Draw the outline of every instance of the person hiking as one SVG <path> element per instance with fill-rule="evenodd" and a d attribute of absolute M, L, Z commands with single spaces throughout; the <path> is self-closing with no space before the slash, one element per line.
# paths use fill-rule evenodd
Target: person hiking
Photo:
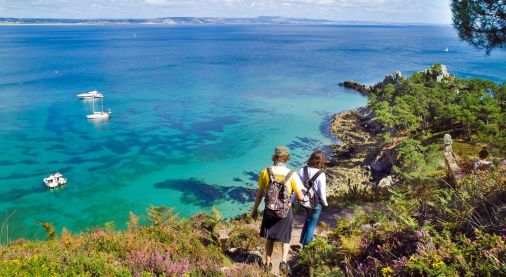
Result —
<path fill-rule="evenodd" d="M 493 162 L 487 160 L 489 156 L 489 152 L 484 148 L 479 152 L 479 160 L 474 163 L 474 170 L 491 170 L 493 167 Z"/>
<path fill-rule="evenodd" d="M 303 201 L 299 201 L 299 204 L 306 210 L 306 218 L 301 235 L 300 242 L 304 247 L 312 241 L 319 217 L 323 206 L 328 206 L 326 195 L 326 176 L 322 169 L 326 162 L 326 155 L 321 151 L 314 151 L 308 160 L 307 165 L 300 169 L 299 175 L 304 185 L 305 189 L 304 193 L 305 197 Z"/>
<path fill-rule="evenodd" d="M 255 220 L 258 216 L 258 208 L 262 200 L 265 199 L 265 208 L 260 231 L 260 236 L 266 238 L 264 267 L 267 272 L 272 269 L 271 257 L 273 252 L 274 242 L 278 242 L 282 243 L 282 260 L 279 266 L 281 274 L 290 274 L 290 268 L 287 262 L 293 225 L 292 203 L 291 202 L 293 192 L 298 199 L 303 199 L 303 185 L 298 175 L 286 167 L 286 163 L 290 158 L 288 147 L 282 146 L 276 147 L 272 158 L 273 166 L 263 169 L 260 173 L 258 180 L 258 191 L 251 215 Z"/>

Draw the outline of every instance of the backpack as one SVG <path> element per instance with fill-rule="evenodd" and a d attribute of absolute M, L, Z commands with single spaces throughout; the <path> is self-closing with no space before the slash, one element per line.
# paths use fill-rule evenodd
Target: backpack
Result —
<path fill-rule="evenodd" d="M 320 170 L 314 175 L 310 178 L 309 177 L 308 167 L 306 165 L 303 170 L 304 174 L 304 186 L 306 189 L 303 200 L 299 200 L 298 202 L 302 207 L 310 209 L 315 209 L 318 203 L 318 196 L 314 188 L 314 183 L 316 180 L 323 172 L 324 171 Z"/>
<path fill-rule="evenodd" d="M 268 216 L 281 219 L 287 217 L 290 208 L 291 202 L 291 198 L 285 185 L 287 181 L 292 177 L 293 171 L 290 171 L 286 176 L 282 182 L 277 181 L 274 175 L 271 167 L 268 168 L 269 178 L 269 185 L 266 192 L 265 197 L 265 212 Z"/>

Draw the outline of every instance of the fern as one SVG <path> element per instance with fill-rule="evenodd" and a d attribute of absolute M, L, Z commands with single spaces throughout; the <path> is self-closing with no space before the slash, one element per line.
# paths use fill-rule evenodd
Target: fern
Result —
<path fill-rule="evenodd" d="M 158 207 L 154 206 L 150 206 L 147 211 L 148 217 L 147 215 L 146 220 L 154 226 L 167 226 L 177 221 L 178 216 L 177 214 L 173 214 L 173 208 L 171 208 L 164 206 L 160 206 Z"/>
<path fill-rule="evenodd" d="M 135 215 L 134 213 L 130 211 L 129 213 L 129 217 L 130 219 L 127 223 L 127 228 L 131 230 L 137 228 L 139 223 L 139 216 Z"/>
<path fill-rule="evenodd" d="M 45 231 L 48 239 L 51 240 L 52 240 L 56 238 L 56 230 L 53 224 L 49 222 L 43 222 L 45 223 L 37 222 L 35 223 L 38 225 L 39 225 L 44 228 Z"/>

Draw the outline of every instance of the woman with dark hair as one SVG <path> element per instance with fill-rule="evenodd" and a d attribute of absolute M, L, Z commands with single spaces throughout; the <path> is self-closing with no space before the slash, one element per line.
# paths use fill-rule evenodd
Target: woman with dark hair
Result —
<path fill-rule="evenodd" d="M 326 155 L 321 151 L 314 151 L 311 155 L 307 163 L 307 165 L 300 170 L 299 175 L 306 189 L 305 194 L 305 201 L 301 203 L 306 212 L 306 220 L 301 235 L 300 242 L 304 247 L 312 241 L 319 217 L 323 206 L 328 206 L 326 195 L 326 176 L 322 169 L 326 162 Z"/>
<path fill-rule="evenodd" d="M 480 159 L 474 163 L 474 170 L 491 170 L 493 166 L 493 164 L 491 161 L 487 161 L 487 160 L 489 156 L 489 152 L 484 148 L 479 152 L 479 157 Z"/>

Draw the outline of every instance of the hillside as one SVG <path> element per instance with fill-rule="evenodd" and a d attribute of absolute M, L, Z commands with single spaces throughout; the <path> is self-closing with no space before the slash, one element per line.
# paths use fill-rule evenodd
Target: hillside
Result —
<path fill-rule="evenodd" d="M 506 147 L 506 85 L 478 79 L 461 79 L 448 73 L 444 65 L 436 65 L 406 78 L 399 73 L 388 75 L 384 81 L 372 86 L 353 85 L 369 95 L 369 102 L 366 108 L 335 116 L 334 132 L 344 131 L 344 146 L 337 147 L 336 164 L 332 170 L 346 180 L 349 175 L 341 173 L 353 170 L 361 177 L 333 183 L 339 202 L 382 201 L 387 207 L 374 213 L 357 213 L 352 220 L 341 219 L 327 237 L 322 237 L 298 254 L 297 272 L 302 276 L 504 276 L 506 272 Z M 491 154 L 488 160 L 493 165 L 474 169 L 474 161 L 479 160 L 478 153 L 484 148 Z M 455 173 L 449 167 L 449 158 L 461 175 L 457 178 L 448 178 Z M 453 144 L 445 145 L 444 134 L 453 136 Z M 342 129 L 343 123 L 353 122 L 354 127 Z"/>
<path fill-rule="evenodd" d="M 375 202 L 377 208 L 366 213 L 358 211 L 350 218 L 339 217 L 331 224 L 321 224 L 318 238 L 302 250 L 293 249 L 293 276 L 506 276 L 506 111 L 506 85 L 478 79 L 461 79 L 448 73 L 443 65 L 435 66 L 407 77 L 389 75 L 383 82 L 368 88 L 369 100 L 367 107 L 335 116 L 331 129 L 344 143 L 332 147 L 335 153 L 328 165 L 329 182 L 333 193 L 330 201 L 337 217 L 341 207 Z M 131 213 L 127 230 L 116 230 L 114 223 L 92 228 L 87 232 L 72 235 L 67 229 L 57 230 L 49 223 L 40 223 L 48 235 L 48 241 L 29 241 L 21 239 L 0 247 L 0 276 L 75 276 L 268 276 L 259 268 L 264 243 L 258 236 L 258 227 L 248 215 L 224 221 L 216 209 L 210 214 L 199 214 L 187 219 L 179 219 L 168 207 L 149 207 L 144 218 Z M 491 167 L 473 169 L 473 163 L 484 148 L 490 153 Z M 448 160 L 450 155 L 464 175 L 457 179 L 449 179 Z M 444 146 L 444 134 L 453 136 L 453 144 Z M 325 213 L 325 223 L 333 215 Z"/>

